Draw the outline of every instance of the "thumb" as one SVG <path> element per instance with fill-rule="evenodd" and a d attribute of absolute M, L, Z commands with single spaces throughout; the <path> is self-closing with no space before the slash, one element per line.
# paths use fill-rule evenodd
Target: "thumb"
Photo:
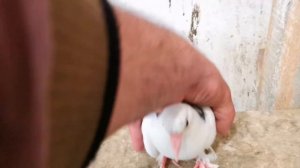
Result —
<path fill-rule="evenodd" d="M 218 133 L 223 136 L 228 136 L 231 127 L 234 119 L 235 117 L 235 110 L 232 102 L 230 97 L 230 99 L 226 99 L 229 101 L 227 103 L 220 106 L 212 107 L 213 110 L 216 118 L 216 125 Z"/>
<path fill-rule="evenodd" d="M 141 119 L 139 120 L 138 120 L 130 124 L 129 124 L 128 128 L 129 126 L 130 135 L 132 143 L 133 149 L 138 152 L 143 152 L 144 150 L 143 137 L 141 129 L 141 125 L 142 121 Z"/>

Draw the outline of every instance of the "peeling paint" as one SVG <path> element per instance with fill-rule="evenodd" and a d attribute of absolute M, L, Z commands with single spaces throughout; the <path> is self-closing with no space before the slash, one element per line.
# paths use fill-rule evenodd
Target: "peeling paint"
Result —
<path fill-rule="evenodd" d="M 198 26 L 200 21 L 200 9 L 198 5 L 195 5 L 192 12 L 191 18 L 191 22 L 190 29 L 188 37 L 193 44 L 194 41 L 195 36 L 196 38 Z"/>
<path fill-rule="evenodd" d="M 263 78 L 264 71 L 263 73 L 264 68 L 265 54 L 265 49 L 259 49 L 257 61 L 257 71 L 258 77 L 257 77 L 259 81 L 258 84 L 258 91 L 256 96 L 257 102 L 259 102 L 260 98 L 259 96 L 262 94 L 262 88 L 264 84 L 263 81 L 264 81 Z M 257 107 L 258 109 L 258 104 L 257 105 L 256 109 Z"/>
<path fill-rule="evenodd" d="M 287 24 L 290 11 L 291 7 L 293 3 L 292 0 L 290 0 L 287 4 L 286 6 L 285 17 L 284 19 L 285 25 Z"/>

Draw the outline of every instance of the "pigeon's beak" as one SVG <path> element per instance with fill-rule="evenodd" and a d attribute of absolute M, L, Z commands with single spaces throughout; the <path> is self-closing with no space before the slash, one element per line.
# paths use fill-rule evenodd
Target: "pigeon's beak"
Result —
<path fill-rule="evenodd" d="M 171 134 L 171 140 L 172 150 L 174 151 L 175 155 L 175 161 L 178 162 L 178 158 L 181 145 L 182 139 L 182 134 L 175 133 L 177 134 Z"/>

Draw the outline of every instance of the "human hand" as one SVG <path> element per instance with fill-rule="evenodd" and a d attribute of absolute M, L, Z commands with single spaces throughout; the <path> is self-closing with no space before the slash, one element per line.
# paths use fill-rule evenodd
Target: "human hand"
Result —
<path fill-rule="evenodd" d="M 217 129 L 218 133 L 224 136 L 228 135 L 229 130 L 234 118 L 235 112 L 233 107 L 229 89 L 225 83 L 221 82 L 222 77 L 216 77 L 215 81 L 216 80 L 220 80 L 221 84 L 216 84 L 218 81 L 213 82 L 214 84 L 209 84 L 210 82 L 203 84 L 199 84 L 199 90 L 195 89 L 195 92 L 191 91 L 185 99 L 187 101 L 192 102 L 190 103 L 204 104 L 205 102 L 209 104 L 217 104 L 212 107 L 214 111 L 216 118 Z M 133 122 L 129 124 L 129 128 L 133 149 L 138 152 L 144 151 L 143 136 L 142 137 L 141 127 L 142 119 L 138 119 L 138 120 Z M 155 112 L 160 112 L 159 110 Z"/>
<path fill-rule="evenodd" d="M 204 56 L 193 48 L 189 43 L 175 34 L 165 29 L 161 28 L 134 16 L 115 7 L 115 12 L 119 25 L 121 45 L 121 72 L 119 82 L 117 97 L 108 132 L 108 134 L 125 124 L 138 120 L 130 128 L 131 135 L 135 149 L 140 151 L 143 147 L 142 136 L 140 126 L 142 117 L 148 113 L 163 108 L 168 105 L 185 101 L 202 106 L 210 106 L 215 113 L 218 132 L 222 135 L 226 135 L 231 127 L 235 114 L 230 92 L 229 88 L 214 65 Z"/>

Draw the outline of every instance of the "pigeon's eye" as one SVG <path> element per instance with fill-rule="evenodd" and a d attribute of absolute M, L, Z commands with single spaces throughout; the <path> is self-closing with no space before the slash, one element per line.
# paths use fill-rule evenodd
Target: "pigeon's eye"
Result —
<path fill-rule="evenodd" d="M 205 148 L 204 153 L 208 155 L 209 153 L 210 155 L 211 151 L 210 149 L 206 149 Z"/>
<path fill-rule="evenodd" d="M 186 122 L 186 127 L 188 127 L 189 123 L 187 119 Z"/>

